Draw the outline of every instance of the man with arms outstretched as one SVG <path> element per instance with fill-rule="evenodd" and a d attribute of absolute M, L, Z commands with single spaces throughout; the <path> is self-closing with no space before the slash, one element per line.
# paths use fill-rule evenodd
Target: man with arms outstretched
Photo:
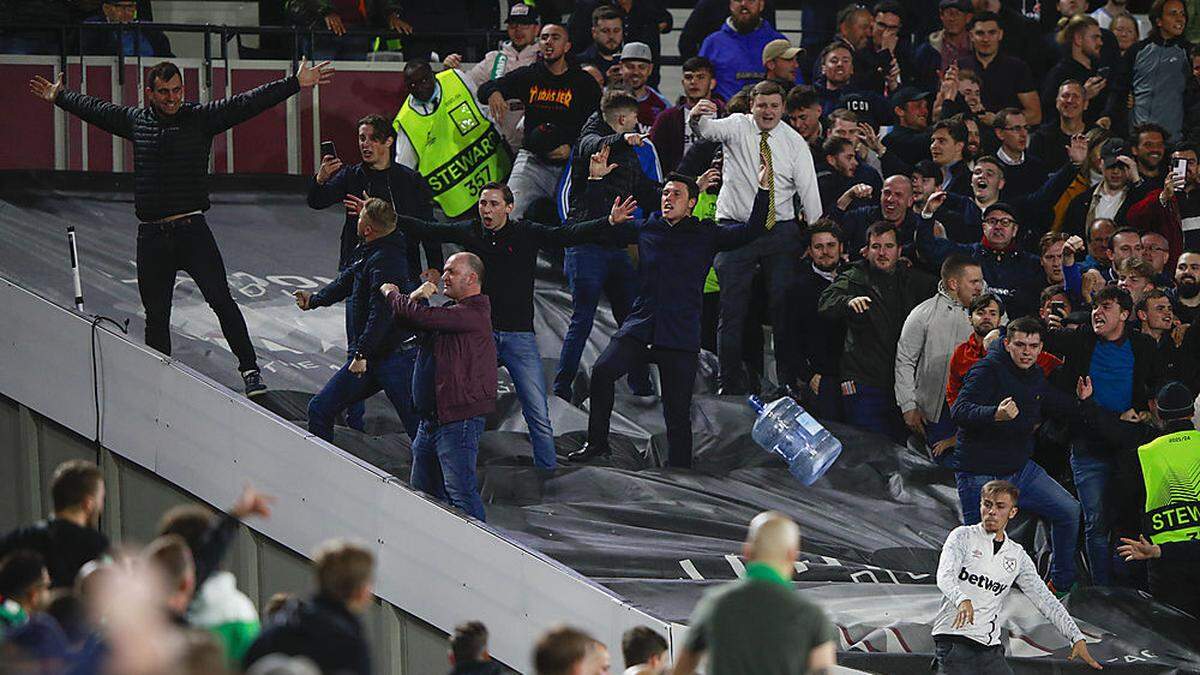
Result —
<path fill-rule="evenodd" d="M 176 272 L 187 271 L 218 318 L 224 336 L 238 360 L 248 397 L 266 393 L 243 315 L 230 294 L 223 259 L 203 214 L 209 209 L 208 166 L 213 137 L 289 98 L 303 88 L 330 81 L 334 72 L 327 62 L 311 66 L 302 61 L 296 74 L 226 99 L 204 104 L 184 103 L 182 74 L 172 62 L 161 62 L 148 70 L 145 97 L 149 107 L 140 108 L 121 106 L 65 89 L 61 73 L 53 83 L 37 75 L 29 84 L 33 94 L 100 128 L 133 143 L 135 211 L 139 221 L 136 258 L 138 286 L 146 316 L 145 339 L 148 346 L 170 356 L 171 350 L 169 323 Z"/>

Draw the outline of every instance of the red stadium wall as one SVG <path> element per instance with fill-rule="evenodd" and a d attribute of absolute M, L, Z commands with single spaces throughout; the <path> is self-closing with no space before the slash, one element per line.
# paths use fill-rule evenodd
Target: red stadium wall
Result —
<path fill-rule="evenodd" d="M 392 119 L 406 94 L 400 64 L 336 63 L 338 71 L 332 83 L 309 90 L 214 139 L 212 151 L 212 170 L 216 173 L 308 174 L 315 171 L 319 142 L 332 139 L 345 162 L 358 160 L 356 120 L 375 112 Z M 52 79 L 60 72 L 56 57 L 0 56 L 0 106 L 9 122 L 4 127 L 0 169 L 54 169 L 107 172 L 132 170 L 132 145 L 42 102 L 29 93 L 28 81 L 36 75 Z M 291 63 L 268 61 L 214 62 L 210 87 L 203 80 L 202 63 L 194 59 L 176 59 L 184 75 L 186 100 L 205 102 L 234 95 L 290 73 Z M 68 88 L 120 104 L 136 106 L 143 104 L 140 94 L 148 64 L 125 63 L 125 82 L 118 81 L 116 59 L 108 58 L 75 59 L 66 66 L 66 83 Z"/>

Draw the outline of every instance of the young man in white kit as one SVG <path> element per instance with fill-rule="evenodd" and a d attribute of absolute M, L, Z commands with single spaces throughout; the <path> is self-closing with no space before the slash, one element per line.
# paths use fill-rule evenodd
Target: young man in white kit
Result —
<path fill-rule="evenodd" d="M 1017 512 L 1018 488 L 1008 481 L 994 479 L 982 486 L 980 503 L 981 523 L 954 528 L 943 545 L 937 573 L 937 584 L 944 597 L 933 627 L 937 672 L 949 675 L 1012 675 L 1000 641 L 1004 604 L 1015 582 L 1032 603 L 1073 645 L 1070 659 L 1080 658 L 1096 670 L 1103 667 L 1089 654 L 1083 635 L 1066 610 L 1050 591 L 1039 575 L 1035 565 L 1021 545 L 1006 536 L 1005 527 Z"/>

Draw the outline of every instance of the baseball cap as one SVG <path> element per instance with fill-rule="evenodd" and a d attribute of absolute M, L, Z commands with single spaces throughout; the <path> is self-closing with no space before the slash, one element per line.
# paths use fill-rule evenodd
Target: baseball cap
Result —
<path fill-rule="evenodd" d="M 764 64 L 773 59 L 778 58 L 790 59 L 794 58 L 803 51 L 801 48 L 792 46 L 790 42 L 786 39 L 781 38 L 770 41 L 763 47 L 762 54 L 762 62 Z"/>
<path fill-rule="evenodd" d="M 987 207 L 983 212 L 982 216 L 985 220 L 991 213 L 998 211 L 1002 211 L 1015 219 L 1018 212 L 1012 205 L 1002 201 L 998 201 Z"/>
<path fill-rule="evenodd" d="M 929 93 L 910 86 L 904 86 L 893 94 L 889 102 L 892 107 L 901 107 L 909 102 L 922 100 L 928 98 Z"/>
<path fill-rule="evenodd" d="M 510 7 L 507 23 L 537 25 L 540 21 L 537 9 L 523 3 L 519 3 Z"/>
<path fill-rule="evenodd" d="M 1101 147 L 1100 154 L 1104 168 L 1110 168 L 1118 164 L 1118 158 L 1122 156 L 1127 155 L 1126 146 L 1124 139 L 1114 137 L 1106 140 Z"/>
<path fill-rule="evenodd" d="M 620 61 L 633 60 L 638 60 L 653 63 L 653 58 L 651 49 L 647 44 L 640 42 L 631 42 L 624 45 L 620 57 Z"/>
<path fill-rule="evenodd" d="M 954 8 L 964 12 L 972 13 L 973 9 L 970 0 L 940 0 L 939 5 L 939 11 L 943 9 Z"/>
<path fill-rule="evenodd" d="M 881 111 L 875 110 L 871 99 L 857 93 L 850 93 L 840 96 L 837 107 L 844 108 L 855 113 L 861 122 L 865 122 L 874 126 L 878 125 L 877 116 Z"/>

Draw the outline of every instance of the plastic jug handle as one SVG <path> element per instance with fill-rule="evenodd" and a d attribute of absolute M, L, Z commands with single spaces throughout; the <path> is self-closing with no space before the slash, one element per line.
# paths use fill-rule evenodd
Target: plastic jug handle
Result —
<path fill-rule="evenodd" d="M 764 411 L 764 404 L 758 396 L 752 395 L 748 397 L 748 402 L 755 411 L 760 414 Z"/>

